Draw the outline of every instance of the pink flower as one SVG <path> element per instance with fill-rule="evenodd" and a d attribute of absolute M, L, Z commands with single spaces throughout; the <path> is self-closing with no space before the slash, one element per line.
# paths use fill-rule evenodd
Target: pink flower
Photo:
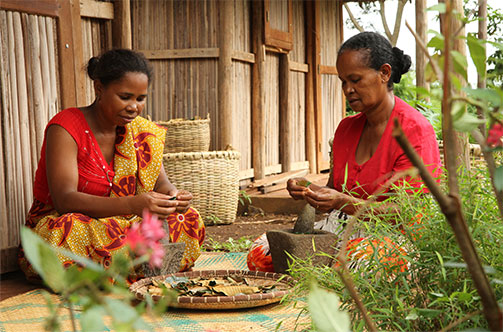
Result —
<path fill-rule="evenodd" d="M 158 220 L 157 216 L 149 213 L 148 210 L 144 210 L 142 222 L 133 224 L 127 233 L 127 237 L 126 242 L 135 253 L 140 256 L 150 254 L 149 262 L 152 267 L 160 267 L 165 253 L 163 248 L 159 241 L 167 235 L 162 226 L 162 221 Z"/>
<path fill-rule="evenodd" d="M 487 144 L 492 147 L 496 147 L 498 146 L 503 147 L 503 142 L 502 138 L 503 134 L 503 125 L 499 123 L 495 123 L 489 131 L 488 134 L 487 140 Z"/>
<path fill-rule="evenodd" d="M 156 215 L 152 215 L 148 210 L 144 210 L 143 217 L 141 224 L 143 235 L 148 239 L 152 241 L 158 241 L 165 237 L 166 233 L 162 226 L 162 221 L 159 220 Z"/>

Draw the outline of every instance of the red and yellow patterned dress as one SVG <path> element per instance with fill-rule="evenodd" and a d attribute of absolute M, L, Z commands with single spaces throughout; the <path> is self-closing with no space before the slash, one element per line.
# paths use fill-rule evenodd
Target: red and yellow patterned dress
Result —
<path fill-rule="evenodd" d="M 70 108 L 58 113 L 48 124 L 46 129 L 52 125 L 59 125 L 69 132 L 77 144 L 78 148 L 77 160 L 79 177 L 78 182 L 78 191 L 94 195 L 110 197 L 130 196 L 152 191 L 161 170 L 165 133 L 165 129 L 139 116 L 126 126 L 118 127 L 113 161 L 109 164 L 105 161 L 100 148 L 82 112 L 76 108 Z M 61 215 L 54 209 L 48 188 L 45 157 L 46 143 L 44 139 L 34 185 L 34 201 L 26 220 L 26 224 L 51 245 L 61 247 L 78 255 L 87 257 L 105 267 L 109 266 L 115 254 L 126 251 L 125 245 L 126 233 L 133 223 L 141 221 L 141 217 L 134 215 L 115 216 L 104 218 L 92 218 L 80 213 L 69 213 Z M 205 228 L 198 212 L 192 207 L 185 214 L 174 213 L 165 220 L 169 226 L 171 242 L 185 242 L 186 246 L 180 270 L 190 269 L 200 254 L 200 247 L 205 237 Z M 37 279 L 38 276 L 24 256 L 21 249 L 19 261 L 21 267 L 28 279 Z M 60 255 L 61 263 L 66 266 L 73 264 L 73 260 Z"/>

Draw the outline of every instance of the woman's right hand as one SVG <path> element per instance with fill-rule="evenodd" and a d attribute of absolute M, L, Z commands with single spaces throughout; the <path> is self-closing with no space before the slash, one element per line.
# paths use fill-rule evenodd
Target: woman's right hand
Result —
<path fill-rule="evenodd" d="M 296 177 L 298 178 L 292 178 L 287 181 L 287 189 L 291 197 L 295 199 L 295 200 L 304 199 L 305 193 L 307 190 L 307 186 L 303 184 L 307 184 L 310 183 L 306 178 L 300 177 Z"/>
<path fill-rule="evenodd" d="M 143 193 L 134 197 L 132 201 L 132 212 L 137 215 L 141 216 L 144 209 L 148 209 L 152 213 L 157 215 L 161 219 L 166 219 L 168 216 L 176 211 L 178 205 L 178 201 L 172 200 L 172 196 L 167 195 L 152 191 L 147 193 Z"/>

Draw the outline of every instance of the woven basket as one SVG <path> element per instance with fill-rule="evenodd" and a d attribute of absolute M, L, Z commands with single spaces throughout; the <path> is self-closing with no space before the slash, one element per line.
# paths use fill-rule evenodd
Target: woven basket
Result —
<path fill-rule="evenodd" d="M 167 121 L 158 121 L 157 124 L 167 128 L 164 151 L 164 153 L 191 152 L 203 152 L 208 151 L 210 143 L 210 118 L 205 119 L 188 120 L 182 119 L 174 119 Z"/>
<path fill-rule="evenodd" d="M 213 310 L 224 310 L 231 309 L 252 308 L 278 302 L 286 295 L 290 293 L 295 284 L 295 280 L 291 277 L 283 274 L 257 271 L 237 270 L 204 270 L 200 271 L 195 271 L 183 272 L 146 278 L 140 280 L 132 284 L 129 289 L 135 296 L 138 300 L 144 300 L 147 293 L 147 287 L 152 284 L 152 280 L 162 281 L 171 276 L 192 278 L 205 277 L 207 278 L 216 277 L 237 276 L 246 277 L 251 284 L 258 285 L 270 284 L 271 280 L 277 286 L 275 291 L 268 293 L 261 293 L 246 295 L 201 297 L 193 296 L 179 296 L 176 302 L 169 303 L 169 306 L 188 309 Z M 157 295 L 152 295 L 153 301 L 157 301 L 162 297 Z"/>
<path fill-rule="evenodd" d="M 230 151 L 190 152 L 170 153 L 164 154 L 163 159 L 164 168 L 171 182 L 179 189 L 185 189 L 192 193 L 193 197 L 192 205 L 198 210 L 206 224 L 229 224 L 234 222 L 236 216 L 239 197 L 239 167 L 240 153 L 232 150 Z"/>

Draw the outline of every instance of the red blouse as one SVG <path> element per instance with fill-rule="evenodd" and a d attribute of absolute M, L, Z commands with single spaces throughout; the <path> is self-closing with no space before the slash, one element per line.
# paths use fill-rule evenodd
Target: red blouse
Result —
<path fill-rule="evenodd" d="M 76 108 L 70 108 L 62 111 L 55 115 L 46 126 L 44 140 L 41 151 L 41 155 L 35 177 L 34 188 L 34 197 L 38 200 L 46 204 L 52 204 L 48 186 L 46 171 L 46 139 L 47 129 L 52 125 L 58 125 L 64 128 L 73 138 L 77 144 L 78 149 L 77 160 L 79 178 L 77 191 L 100 196 L 109 196 L 112 185 L 112 181 L 114 176 L 113 161 L 108 165 L 95 138 L 82 112 Z"/>
<path fill-rule="evenodd" d="M 332 152 L 333 158 L 333 183 L 336 190 L 341 191 L 345 188 L 346 192 L 351 192 L 356 197 L 366 199 L 370 195 L 376 192 L 379 188 L 383 184 L 397 172 L 413 167 L 401 148 L 392 136 L 393 119 L 398 118 L 404 132 L 408 139 L 432 174 L 437 178 L 441 173 L 441 164 L 438 145 L 433 127 L 422 114 L 399 98 L 395 96 L 395 106 L 376 150 L 372 157 L 360 166 L 355 160 L 356 151 L 367 117 L 362 113 L 344 118 L 340 123 L 335 133 Z M 413 187 L 418 187 L 421 183 L 415 182 Z"/>

